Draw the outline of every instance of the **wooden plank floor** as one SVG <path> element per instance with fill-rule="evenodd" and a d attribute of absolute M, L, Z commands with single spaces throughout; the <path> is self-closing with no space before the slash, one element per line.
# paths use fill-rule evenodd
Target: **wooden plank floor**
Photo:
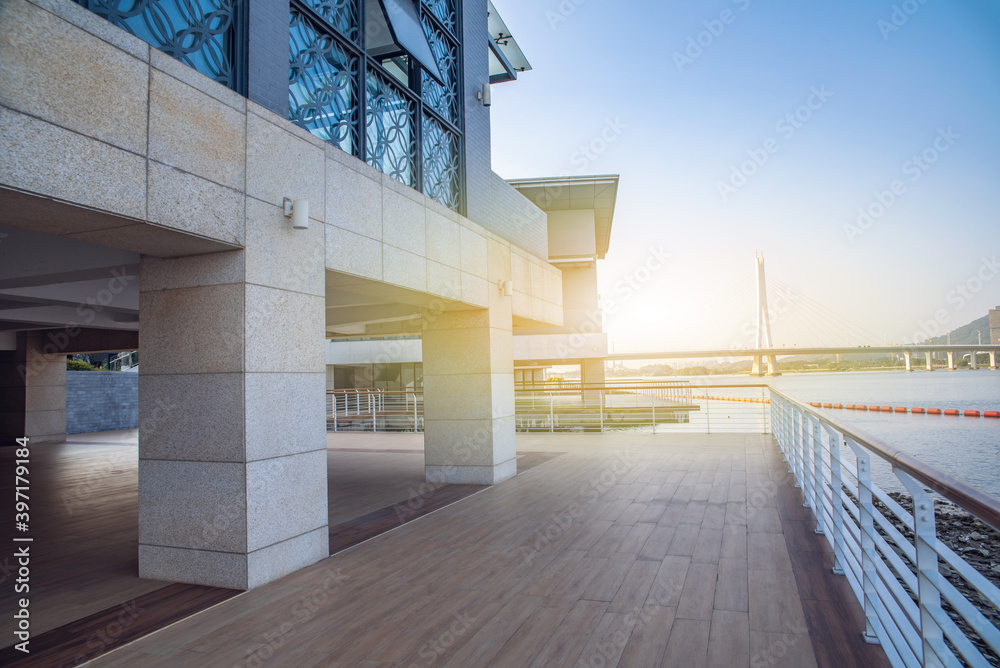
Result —
<path fill-rule="evenodd" d="M 219 605 L 95 660 L 93 666 L 413 666 L 886 666 L 880 648 L 863 644 L 858 609 L 836 576 L 829 575 L 821 538 L 809 533 L 808 516 L 776 450 L 767 437 L 752 435 L 566 435 L 519 437 L 519 452 L 565 452 L 504 483 L 480 492 L 284 578 Z"/>

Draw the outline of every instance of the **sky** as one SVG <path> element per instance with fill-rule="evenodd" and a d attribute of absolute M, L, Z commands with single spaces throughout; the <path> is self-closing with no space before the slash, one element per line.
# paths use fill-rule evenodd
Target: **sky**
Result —
<path fill-rule="evenodd" d="M 1000 8 L 1000 1 L 848 0 L 829 2 L 739 0 L 631 2 L 600 0 L 495 0 L 495 5 L 534 68 L 513 82 L 492 86 L 492 168 L 504 178 L 593 174 L 621 175 L 609 252 L 598 267 L 606 330 L 616 352 L 738 347 L 755 343 L 755 252 L 765 254 L 774 345 L 853 345 L 919 341 L 975 320 L 1000 303 Z"/>

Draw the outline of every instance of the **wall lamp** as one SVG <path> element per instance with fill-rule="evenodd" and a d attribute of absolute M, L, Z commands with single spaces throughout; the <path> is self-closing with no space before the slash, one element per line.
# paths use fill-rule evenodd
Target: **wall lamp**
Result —
<path fill-rule="evenodd" d="M 513 281 L 500 279 L 497 286 L 499 292 L 502 296 L 509 297 L 513 297 Z"/>
<path fill-rule="evenodd" d="M 292 225 L 293 229 L 307 229 L 309 226 L 309 202 L 305 199 L 299 199 L 293 200 L 286 197 L 283 200 L 283 206 L 284 216 L 292 219 Z"/>
<path fill-rule="evenodd" d="M 483 83 L 481 91 L 477 92 L 477 99 L 481 101 L 484 107 L 487 107 L 491 106 L 491 88 L 489 83 Z"/>

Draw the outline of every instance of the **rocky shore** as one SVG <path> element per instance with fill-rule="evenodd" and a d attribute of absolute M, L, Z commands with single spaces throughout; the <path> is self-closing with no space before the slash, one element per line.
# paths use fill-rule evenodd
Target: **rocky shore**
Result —
<path fill-rule="evenodd" d="M 1000 533 L 962 509 L 947 501 L 937 500 L 935 506 L 938 519 L 936 529 L 939 540 L 948 546 L 995 586 L 1000 587 Z M 992 603 L 973 588 L 953 569 L 941 559 L 939 569 L 943 576 L 976 606 L 983 615 L 995 626 L 1000 627 L 1000 612 Z M 945 603 L 944 608 L 987 658 L 991 665 L 1000 667 L 1000 659 L 950 606 Z M 894 492 L 887 494 L 909 512 L 913 512 L 912 498 L 905 493 Z M 881 510 L 907 538 L 912 539 L 912 531 L 882 506 Z"/>

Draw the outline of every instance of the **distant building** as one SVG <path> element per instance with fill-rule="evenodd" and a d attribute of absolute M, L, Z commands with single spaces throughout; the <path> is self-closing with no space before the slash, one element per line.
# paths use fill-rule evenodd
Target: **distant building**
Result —
<path fill-rule="evenodd" d="M 989 311 L 989 325 L 990 329 L 989 338 L 990 344 L 995 345 L 1000 345 L 1000 304 L 996 308 Z"/>

